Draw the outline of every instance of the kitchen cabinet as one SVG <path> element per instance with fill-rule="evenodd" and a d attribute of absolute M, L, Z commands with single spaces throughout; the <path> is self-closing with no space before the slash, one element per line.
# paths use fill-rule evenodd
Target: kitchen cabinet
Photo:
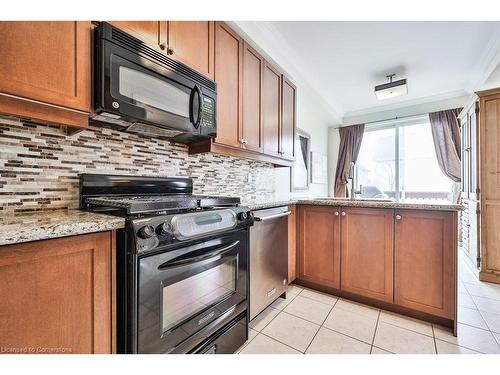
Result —
<path fill-rule="evenodd" d="M 2 286 L 0 290 L 0 347 L 5 348 L 31 348 L 36 352 L 41 349 L 61 349 L 68 353 L 111 353 L 115 351 L 115 264 L 115 232 L 102 232 L 98 233 L 2 246 L 0 250 L 0 282 Z"/>
<path fill-rule="evenodd" d="M 150 46 L 157 49 L 168 56 L 189 66 L 198 72 L 212 79 L 214 78 L 214 21 L 109 21 L 110 24 L 132 35 L 141 40 Z"/>
<path fill-rule="evenodd" d="M 297 283 L 322 290 L 389 310 L 449 326 L 456 332 L 457 232 L 457 211 L 436 211 L 417 209 L 405 209 L 318 205 L 299 205 L 297 207 L 298 216 L 297 231 L 297 256 L 298 270 Z"/>
<path fill-rule="evenodd" d="M 298 211 L 298 245 L 299 279 L 337 289 L 340 289 L 340 222 L 339 209 L 328 206 L 299 206 Z"/>
<path fill-rule="evenodd" d="M 248 44 L 244 42 L 243 55 L 243 93 L 242 97 L 243 101 L 242 137 L 241 142 L 245 149 L 249 149 L 255 151 L 262 151 L 262 147 L 263 135 L 262 131 L 263 123 L 263 79 L 264 59 Z"/>
<path fill-rule="evenodd" d="M 341 215 L 341 290 L 378 300 L 393 303 L 393 220 L 394 210 L 388 209 L 342 207 Z"/>
<path fill-rule="evenodd" d="M 214 79 L 214 27 L 215 23 L 212 21 L 168 21 L 168 48 L 167 53 L 173 58 L 182 62 L 208 77 Z"/>
<path fill-rule="evenodd" d="M 215 29 L 215 80 L 217 84 L 217 137 L 214 142 L 235 147 L 240 147 L 240 138 L 241 131 L 240 127 L 242 115 L 242 70 L 243 40 L 223 22 L 216 22 Z"/>
<path fill-rule="evenodd" d="M 281 107 L 282 111 L 282 117 L 280 137 L 280 151 L 283 158 L 293 161 L 295 156 L 294 147 L 295 143 L 296 123 L 296 87 L 286 76 L 282 75 L 282 103 Z"/>
<path fill-rule="evenodd" d="M 297 226 L 297 210 L 296 205 L 290 205 L 289 209 L 291 213 L 288 218 L 288 282 L 289 284 L 295 280 L 297 276 L 297 242 L 296 238 L 297 232 L 296 228 Z"/>
<path fill-rule="evenodd" d="M 395 233 L 394 302 L 398 305 L 433 315 L 451 319 L 454 319 L 456 299 L 456 243 L 455 239 L 456 225 L 456 214 L 448 212 L 407 210 L 396 210 Z"/>
<path fill-rule="evenodd" d="M 163 21 L 107 21 L 112 25 L 141 40 L 148 45 L 159 50 L 166 51 L 167 43 L 167 22 Z"/>
<path fill-rule="evenodd" d="M 481 266 L 479 275 L 481 280 L 500 284 L 500 237 L 498 228 L 500 228 L 500 136 L 499 130 L 500 126 L 500 89 L 477 92 L 479 100 L 479 146 L 478 155 L 480 178 L 479 184 L 480 192 L 480 236 Z"/>
<path fill-rule="evenodd" d="M 1 21 L 0 26 L 0 48 L 2 55 L 0 62 L 0 113 L 58 124 L 64 124 L 74 128 L 85 128 L 88 124 L 88 116 L 91 110 L 91 23 L 83 21 L 76 22 L 48 21 L 27 21 L 5 22 Z"/>
<path fill-rule="evenodd" d="M 281 157 L 280 144 L 281 109 L 281 73 L 271 65 L 265 61 L 264 67 L 263 80 L 263 128 L 264 138 L 263 149 L 265 154 L 277 157 Z"/>
<path fill-rule="evenodd" d="M 269 162 L 277 166 L 291 166 L 294 159 L 294 142 L 296 127 L 296 88 L 290 80 L 283 75 L 251 46 L 224 22 L 216 22 L 214 34 L 215 53 L 214 78 L 217 85 L 217 127 L 217 136 L 215 140 L 206 140 L 190 145 L 189 150 L 190 154 L 211 152 Z"/>

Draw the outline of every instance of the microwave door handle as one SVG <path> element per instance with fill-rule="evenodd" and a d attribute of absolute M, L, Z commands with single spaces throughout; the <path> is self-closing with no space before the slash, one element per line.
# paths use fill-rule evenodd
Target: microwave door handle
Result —
<path fill-rule="evenodd" d="M 158 266 L 158 270 L 164 270 L 170 268 L 181 266 L 190 263 L 194 263 L 202 261 L 221 256 L 230 251 L 237 246 L 241 242 L 238 240 L 230 244 L 225 246 L 220 247 L 214 250 L 209 253 L 192 257 L 184 258 L 183 256 L 175 258 L 172 260 L 165 262 Z"/>
<path fill-rule="evenodd" d="M 194 86 L 191 93 L 190 98 L 190 120 L 193 125 L 196 129 L 198 128 L 201 120 L 202 108 L 202 100 L 201 96 L 202 96 L 200 88 L 198 86 Z M 195 98 L 194 98 L 197 93 L 197 100 L 198 108 L 196 120 L 195 122 L 195 117 L 194 108 Z"/>

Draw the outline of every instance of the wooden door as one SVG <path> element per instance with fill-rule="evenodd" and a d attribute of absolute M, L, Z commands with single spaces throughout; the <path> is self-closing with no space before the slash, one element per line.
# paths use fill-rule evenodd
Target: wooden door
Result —
<path fill-rule="evenodd" d="M 243 147 L 255 151 L 262 151 L 262 129 L 263 113 L 262 109 L 263 99 L 262 95 L 264 59 L 250 46 L 244 42 L 243 57 L 243 106 L 242 133 Z"/>
<path fill-rule="evenodd" d="M 454 319 L 456 301 L 455 297 L 456 267 L 457 262 L 456 255 L 456 212 L 404 210 L 396 210 L 395 231 L 395 264 L 394 301 L 397 305 L 450 319 Z"/>
<path fill-rule="evenodd" d="M 0 64 L 0 94 L 6 94 L 28 99 L 52 105 L 64 107 L 88 113 L 91 109 L 91 22 L 73 22 L 51 21 L 47 22 L 33 21 L 26 22 L 17 21 L 15 22 L 0 22 L 0 49 L 1 53 Z M 29 116 L 29 113 L 14 113 L 13 114 Z M 33 118 L 50 119 L 41 117 L 34 115 Z"/>
<path fill-rule="evenodd" d="M 288 283 L 292 282 L 296 279 L 297 275 L 296 271 L 297 267 L 296 237 L 297 233 L 296 229 L 297 225 L 297 210 L 295 205 L 291 205 L 289 208 L 291 213 L 288 218 Z"/>
<path fill-rule="evenodd" d="M 390 303 L 393 303 L 393 258 L 394 210 L 390 209 L 360 208 L 346 207 L 341 209 L 341 290 Z"/>
<path fill-rule="evenodd" d="M 268 63 L 266 61 L 264 65 L 263 82 L 263 147 L 264 153 L 272 156 L 281 157 L 280 144 L 281 103 L 281 74 L 272 66 Z"/>
<path fill-rule="evenodd" d="M 115 344 L 114 319 L 114 231 L 93 234 L 2 246 L 0 254 L 0 301 L 0 347 L 5 348 L 33 348 L 35 353 L 44 348 L 59 348 L 68 353 L 113 353 Z"/>
<path fill-rule="evenodd" d="M 168 21 L 168 53 L 171 57 L 184 63 L 200 73 L 214 80 L 214 21 Z"/>
<path fill-rule="evenodd" d="M 280 140 L 281 146 L 281 154 L 283 158 L 290 160 L 294 160 L 294 143 L 296 128 L 296 87 L 284 76 L 282 76 L 282 111 L 281 134 Z"/>
<path fill-rule="evenodd" d="M 112 25 L 141 40 L 151 47 L 159 49 L 166 52 L 167 43 L 167 25 L 166 21 L 107 21 Z"/>
<path fill-rule="evenodd" d="M 298 206 L 298 218 L 299 222 L 298 229 L 298 245 L 299 279 L 307 281 L 323 286 L 340 289 L 340 227 L 339 210 L 337 207 L 325 206 L 305 206 Z"/>
<path fill-rule="evenodd" d="M 215 142 L 225 145 L 236 147 L 240 147 L 240 141 L 242 113 L 241 107 L 242 103 L 242 70 L 243 40 L 223 22 L 216 22 L 215 27 L 215 80 L 217 84 L 217 137 Z"/>

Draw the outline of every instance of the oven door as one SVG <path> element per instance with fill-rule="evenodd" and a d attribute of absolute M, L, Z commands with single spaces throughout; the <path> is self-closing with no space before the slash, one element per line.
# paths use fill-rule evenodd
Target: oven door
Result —
<path fill-rule="evenodd" d="M 202 121 L 202 115 L 205 102 L 210 102 L 211 98 L 204 98 L 201 86 L 172 70 L 110 42 L 104 41 L 102 55 L 104 66 L 104 81 L 102 110 L 109 113 L 113 113 L 131 122 L 140 122 L 149 123 L 189 133 L 197 133 Z"/>
<path fill-rule="evenodd" d="M 187 352 L 207 339 L 227 323 L 247 309 L 247 270 L 248 248 L 248 231 L 244 230 L 210 240 L 140 259 L 138 265 L 138 282 L 137 353 L 168 353 Z"/>

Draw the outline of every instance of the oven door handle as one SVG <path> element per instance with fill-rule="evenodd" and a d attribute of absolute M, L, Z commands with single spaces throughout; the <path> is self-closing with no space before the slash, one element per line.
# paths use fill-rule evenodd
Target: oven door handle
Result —
<path fill-rule="evenodd" d="M 165 262 L 158 266 L 158 270 L 164 270 L 169 268 L 181 266 L 189 263 L 193 263 L 202 261 L 217 257 L 223 255 L 231 250 L 237 246 L 241 242 L 238 240 L 230 244 L 216 249 L 209 253 L 197 256 L 185 258 L 183 256 L 175 258 L 172 260 Z"/>
<path fill-rule="evenodd" d="M 289 211 L 287 211 L 282 213 L 268 216 L 259 217 L 255 216 L 254 219 L 255 221 L 260 222 L 278 218 L 286 216 L 288 216 L 293 212 Z"/>

